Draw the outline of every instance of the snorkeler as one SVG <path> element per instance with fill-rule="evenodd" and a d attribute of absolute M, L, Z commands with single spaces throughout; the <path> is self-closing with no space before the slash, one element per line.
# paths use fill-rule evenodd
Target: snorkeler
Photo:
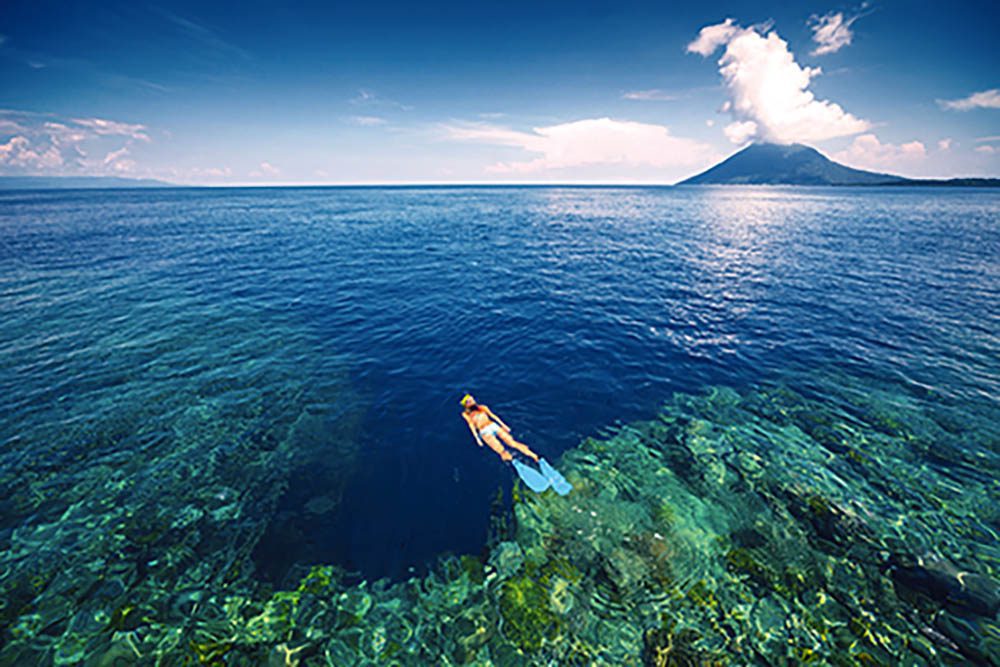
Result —
<path fill-rule="evenodd" d="M 461 404 L 464 408 L 463 415 L 478 444 L 483 447 L 484 442 L 491 449 L 497 453 L 504 462 L 512 462 L 513 456 L 505 448 L 501 441 L 510 447 L 519 451 L 538 463 L 539 457 L 528 446 L 514 439 L 510 434 L 510 428 L 495 414 L 485 405 L 477 404 L 474 398 L 467 393 L 461 400 Z"/>
<path fill-rule="evenodd" d="M 518 475 L 528 488 L 537 493 L 541 493 L 550 488 L 560 495 L 565 497 L 574 487 L 543 458 L 534 453 L 528 446 L 514 439 L 510 434 L 510 428 L 494 413 L 485 405 L 478 404 L 470 394 L 466 394 L 460 401 L 464 409 L 462 414 L 479 446 L 485 444 L 499 455 L 502 461 L 511 464 Z M 532 459 L 539 465 L 540 471 L 515 459 L 511 453 L 503 446 L 505 444 Z"/>

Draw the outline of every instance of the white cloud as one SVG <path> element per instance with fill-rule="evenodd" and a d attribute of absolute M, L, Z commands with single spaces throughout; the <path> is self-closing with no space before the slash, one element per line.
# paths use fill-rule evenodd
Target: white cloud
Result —
<path fill-rule="evenodd" d="M 119 122 L 98 118 L 86 118 L 84 119 L 73 119 L 73 122 L 79 126 L 92 130 L 95 134 L 103 136 L 126 136 L 130 138 L 147 142 L 151 140 L 146 133 L 146 126 L 139 124 L 131 124 Z"/>
<path fill-rule="evenodd" d="M 985 143 L 996 142 L 1000 141 L 1000 135 L 994 135 L 990 136 L 987 136 L 976 138 L 976 143 Z"/>
<path fill-rule="evenodd" d="M 499 162 L 487 167 L 487 172 L 495 174 L 529 174 L 553 170 L 596 165 L 643 166 L 659 168 L 702 165 L 713 156 L 709 147 L 694 140 L 672 136 L 666 126 L 603 118 L 575 121 L 551 126 L 535 128 L 528 132 L 492 125 L 473 123 L 447 125 L 443 128 L 448 139 L 519 148 L 538 157 L 522 161 Z"/>
<path fill-rule="evenodd" d="M 11 138 L 5 143 L 0 145 L 0 166 L 33 172 L 61 167 L 64 161 L 57 147 L 51 145 L 47 147 L 34 148 L 28 138 L 19 135 Z"/>
<path fill-rule="evenodd" d="M 266 161 L 262 161 L 257 168 L 249 173 L 249 176 L 257 178 L 272 176 L 276 176 L 280 174 L 280 170 L 278 168 Z"/>
<path fill-rule="evenodd" d="M 672 94 L 660 89 L 645 89 L 647 90 L 628 91 L 622 94 L 622 99 L 637 101 L 673 101 L 678 99 L 678 96 Z"/>
<path fill-rule="evenodd" d="M 977 146 L 974 150 L 975 152 L 985 154 L 994 154 L 996 151 L 995 147 L 988 145 Z"/>
<path fill-rule="evenodd" d="M 978 108 L 1000 109 L 1000 89 L 990 89 L 984 91 L 973 93 L 967 97 L 955 100 L 938 100 L 939 105 L 946 110 L 967 111 Z"/>
<path fill-rule="evenodd" d="M 385 125 L 387 121 L 383 117 L 374 116 L 356 115 L 348 118 L 349 121 L 354 124 L 365 127 L 372 127 Z"/>
<path fill-rule="evenodd" d="M 60 122 L 49 121 L 43 123 L 41 127 L 43 133 L 47 136 L 50 141 L 58 146 L 71 146 L 78 145 L 87 140 L 91 133 L 87 129 L 78 127 L 72 127 Z"/>
<path fill-rule="evenodd" d="M 919 141 L 913 141 L 898 145 L 883 143 L 873 134 L 869 133 L 856 137 L 846 149 L 832 155 L 832 159 L 856 168 L 881 170 L 886 169 L 905 169 L 923 161 L 927 155 L 926 147 Z"/>
<path fill-rule="evenodd" d="M 704 27 L 699 32 L 699 37 L 687 45 L 687 52 L 696 53 L 704 57 L 710 56 L 721 46 L 725 44 L 738 34 L 745 30 L 735 25 L 733 18 L 727 18 L 723 23 Z"/>
<path fill-rule="evenodd" d="M 810 20 L 813 36 L 813 40 L 818 45 L 811 53 L 815 56 L 833 53 L 850 44 L 853 37 L 851 25 L 860 17 L 856 16 L 845 20 L 842 12 L 835 13 L 831 12 L 821 17 L 813 15 Z"/>
<path fill-rule="evenodd" d="M 117 150 L 107 153 L 103 161 L 103 165 L 110 165 L 124 159 L 129 154 L 129 150 L 127 146 L 125 146 Z"/>
<path fill-rule="evenodd" d="M 818 99 L 808 89 L 811 79 L 821 73 L 821 68 L 800 67 L 786 44 L 773 30 L 761 35 L 765 27 L 742 28 L 728 19 L 723 23 L 702 28 L 697 38 L 687 46 L 687 51 L 708 57 L 723 45 L 725 50 L 718 64 L 730 98 L 722 109 L 732 114 L 735 123 L 726 128 L 729 138 L 739 144 L 751 138 L 778 143 L 811 142 L 860 133 L 869 129 L 871 124 L 848 113 L 835 103 Z"/>
<path fill-rule="evenodd" d="M 128 144 L 119 149 L 108 153 L 103 160 L 103 165 L 113 172 L 120 174 L 129 174 L 135 171 L 136 167 L 136 163 L 132 158 L 131 160 Z"/>
<path fill-rule="evenodd" d="M 953 145 L 953 139 L 949 138 L 944 138 L 937 142 L 938 149 L 942 151 L 946 151 L 950 150 Z"/>
<path fill-rule="evenodd" d="M 0 145 L 0 174 L 99 175 L 110 173 L 120 173 L 134 170 L 136 164 L 129 154 L 129 149 L 136 141 L 150 142 L 144 125 L 99 118 L 63 118 L 50 114 L 0 109 L 0 141 L 6 134 L 7 141 Z"/>
<path fill-rule="evenodd" d="M 0 134 L 5 135 L 23 133 L 27 131 L 26 127 L 17 121 L 0 116 Z"/>

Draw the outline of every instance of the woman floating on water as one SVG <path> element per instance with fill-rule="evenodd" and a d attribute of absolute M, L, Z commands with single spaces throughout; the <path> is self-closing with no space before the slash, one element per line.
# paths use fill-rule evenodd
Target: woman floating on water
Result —
<path fill-rule="evenodd" d="M 485 444 L 498 454 L 504 462 L 511 462 L 513 457 L 504 447 L 500 440 L 534 460 L 538 463 L 539 457 L 528 446 L 514 439 L 510 434 L 510 428 L 485 405 L 477 404 L 475 400 L 470 394 L 466 394 L 460 401 L 464 408 L 463 416 L 479 445 Z"/>
<path fill-rule="evenodd" d="M 514 439 L 510 434 L 510 428 L 494 413 L 487 406 L 478 404 L 471 395 L 467 394 L 460 400 L 463 407 L 463 416 L 479 446 L 485 444 L 499 455 L 503 461 L 511 463 L 522 481 L 533 491 L 540 493 L 551 487 L 560 495 L 567 495 L 574 488 L 561 474 L 536 454 L 526 445 Z M 532 459 L 540 466 L 541 472 L 516 460 L 510 452 L 505 449 L 504 444 Z"/>

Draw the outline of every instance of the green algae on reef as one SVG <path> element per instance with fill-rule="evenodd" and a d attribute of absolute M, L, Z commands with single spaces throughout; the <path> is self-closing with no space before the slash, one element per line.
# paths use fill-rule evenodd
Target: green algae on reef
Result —
<path fill-rule="evenodd" d="M 4 537 L 0 663 L 218 665 L 607 664 L 611 665 L 1000 664 L 1000 572 L 1000 503 L 997 416 L 987 405 L 966 412 L 894 389 L 839 377 L 821 398 L 779 384 L 745 391 L 716 388 L 702 395 L 675 395 L 653 420 L 623 426 L 601 439 L 590 438 L 564 456 L 561 466 L 576 489 L 567 497 L 516 491 L 511 510 L 496 502 L 489 554 L 442 559 L 429 575 L 402 582 L 352 582 L 333 566 L 321 565 L 302 571 L 297 588 L 274 591 L 254 579 L 246 556 L 265 526 L 244 521 L 247 493 L 235 479 L 178 495 L 180 475 L 161 478 L 157 506 L 127 504 L 126 476 L 109 474 L 104 497 L 91 477 L 77 481 L 94 500 L 45 513 L 47 520 Z M 46 558 L 32 552 L 41 545 L 74 545 L 76 558 Z M 191 432 L 214 423 L 207 414 Z"/>

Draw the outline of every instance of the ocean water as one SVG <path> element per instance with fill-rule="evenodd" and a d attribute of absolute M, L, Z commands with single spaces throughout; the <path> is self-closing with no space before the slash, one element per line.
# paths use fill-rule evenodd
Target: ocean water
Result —
<path fill-rule="evenodd" d="M 1000 192 L 988 189 L 854 188 L 360 188 L 6 192 L 0 204 L 0 664 L 456 664 L 951 664 L 1000 662 Z M 468 390 L 500 414 L 518 437 L 561 467 L 577 488 L 566 498 L 522 490 L 495 454 L 474 446 L 457 401 Z"/>

